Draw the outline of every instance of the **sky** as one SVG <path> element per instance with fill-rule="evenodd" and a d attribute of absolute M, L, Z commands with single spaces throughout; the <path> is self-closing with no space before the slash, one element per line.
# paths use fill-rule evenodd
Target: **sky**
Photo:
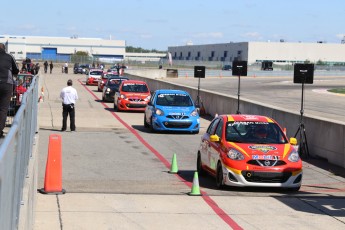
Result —
<path fill-rule="evenodd" d="M 126 0 L 122 1 L 110 0 L 85 1 L 75 0 L 44 1 L 40 0 L 30 1 L 16 0 L 18 1 L 6 1 L 1 4 L 0 35 L 28 36 L 67 37 L 76 36 L 80 38 L 96 38 L 118 40 L 125 40 L 127 46 L 131 46 L 164 51 L 171 46 L 181 46 L 191 43 L 195 45 L 235 42 L 271 41 L 278 42 L 282 39 L 287 42 L 314 42 L 321 41 L 329 43 L 340 43 L 345 35 L 345 0 L 314 1 L 310 0 L 183 0 L 160 1 L 156 0 Z"/>

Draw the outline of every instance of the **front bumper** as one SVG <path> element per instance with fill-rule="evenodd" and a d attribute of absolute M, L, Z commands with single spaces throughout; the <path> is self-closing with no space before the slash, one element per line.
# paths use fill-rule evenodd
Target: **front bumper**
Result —
<path fill-rule="evenodd" d="M 158 116 L 154 116 L 152 120 L 153 126 L 155 130 L 166 131 L 181 131 L 194 132 L 199 131 L 200 125 L 200 119 L 196 117 L 194 118 L 183 119 L 181 120 L 175 119 L 171 119 L 164 117 Z"/>
<path fill-rule="evenodd" d="M 229 167 L 223 167 L 223 176 L 225 185 L 241 187 L 269 187 L 292 188 L 296 188 L 301 186 L 303 173 L 302 169 L 297 169 L 294 171 L 289 172 L 283 171 L 265 171 L 243 170 L 239 170 L 233 169 Z"/>
<path fill-rule="evenodd" d="M 121 100 L 118 102 L 118 106 L 120 110 L 129 111 L 145 111 L 145 109 L 147 105 L 148 101 L 134 102 L 135 101 Z"/>

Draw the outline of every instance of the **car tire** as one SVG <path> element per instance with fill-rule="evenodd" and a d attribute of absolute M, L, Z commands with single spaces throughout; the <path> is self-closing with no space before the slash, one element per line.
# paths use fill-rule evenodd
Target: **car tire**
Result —
<path fill-rule="evenodd" d="M 106 97 L 102 96 L 102 102 L 105 102 L 105 98 Z"/>
<path fill-rule="evenodd" d="M 298 192 L 300 190 L 301 186 L 297 186 L 299 187 L 290 188 L 286 189 L 289 191 L 292 192 Z"/>
<path fill-rule="evenodd" d="M 222 164 L 219 162 L 217 166 L 216 177 L 216 186 L 218 189 L 222 189 L 224 187 L 223 180 L 223 175 Z"/>
<path fill-rule="evenodd" d="M 155 133 L 156 132 L 153 126 L 153 121 L 151 116 L 150 123 L 151 123 L 150 126 L 150 131 L 151 133 Z"/>
<path fill-rule="evenodd" d="M 119 106 L 120 105 L 116 104 L 116 112 L 121 112 L 122 111 Z"/>
<path fill-rule="evenodd" d="M 144 126 L 145 128 L 149 128 L 150 126 L 146 121 L 146 113 L 144 116 Z"/>
<path fill-rule="evenodd" d="M 197 169 L 198 175 L 203 176 L 205 176 L 206 173 L 204 169 L 202 168 L 202 164 L 201 159 L 200 152 L 198 152 L 197 159 Z"/>

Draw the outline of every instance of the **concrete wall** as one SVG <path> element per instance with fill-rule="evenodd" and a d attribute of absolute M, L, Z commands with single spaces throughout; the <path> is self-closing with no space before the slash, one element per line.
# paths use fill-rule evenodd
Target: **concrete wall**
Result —
<path fill-rule="evenodd" d="M 345 123 L 329 120 L 311 116 L 304 116 L 304 121 L 309 151 L 311 156 L 317 156 L 326 159 L 331 163 L 345 168 L 345 140 L 344 136 L 345 130 Z M 240 112 L 243 114 L 257 114 L 269 116 L 277 121 L 281 126 L 286 128 L 288 137 L 294 136 L 299 127 L 300 119 L 300 114 L 290 112 L 281 108 L 250 100 L 240 99 Z M 197 88 L 174 84 L 165 81 L 166 70 L 155 70 L 127 70 L 127 73 L 131 79 L 143 80 L 147 82 L 151 90 L 162 89 L 181 89 L 189 92 L 195 101 L 197 97 Z M 233 97 L 226 95 L 205 90 L 200 90 L 200 97 L 207 114 L 214 116 L 216 114 L 227 114 L 236 113 L 238 104 L 237 97 Z"/>

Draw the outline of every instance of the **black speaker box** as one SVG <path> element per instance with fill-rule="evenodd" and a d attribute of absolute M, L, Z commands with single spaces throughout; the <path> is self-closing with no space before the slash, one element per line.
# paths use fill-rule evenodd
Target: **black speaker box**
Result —
<path fill-rule="evenodd" d="M 232 68 L 232 75 L 235 76 L 247 76 L 247 61 L 233 61 Z"/>
<path fill-rule="evenodd" d="M 294 66 L 294 83 L 298 83 L 313 84 L 314 70 L 314 64 L 306 64 L 296 63 Z"/>
<path fill-rule="evenodd" d="M 205 78 L 205 68 L 206 70 L 205 66 L 194 66 L 194 77 L 197 78 Z"/>

